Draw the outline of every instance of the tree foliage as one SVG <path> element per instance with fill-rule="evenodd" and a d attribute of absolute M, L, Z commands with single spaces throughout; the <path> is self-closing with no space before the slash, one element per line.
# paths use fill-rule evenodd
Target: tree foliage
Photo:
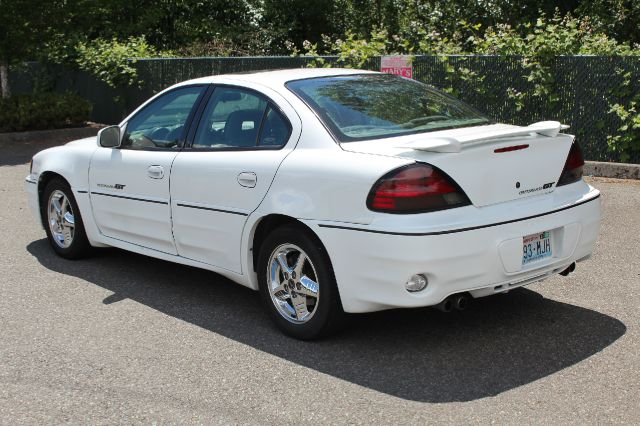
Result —
<path fill-rule="evenodd" d="M 0 0 L 0 84 L 3 97 L 8 97 L 10 93 L 8 78 L 8 66 L 13 63 L 28 59 L 34 56 L 40 43 L 44 40 L 49 29 L 48 18 L 55 18 L 58 8 L 56 3 L 42 5 L 33 0 Z"/>
<path fill-rule="evenodd" d="M 338 66 L 363 67 L 375 56 L 394 53 L 439 55 L 439 63 L 446 72 L 449 91 L 455 94 L 460 83 L 479 94 L 486 93 L 482 83 L 485 76 L 477 74 L 461 60 L 451 61 L 444 55 L 473 54 L 518 55 L 532 89 L 521 90 L 511 87 L 508 94 L 516 109 L 542 100 L 556 102 L 559 91 L 552 66 L 558 55 L 636 55 L 640 49 L 640 0 L 592 0 L 588 2 L 576 0 L 506 0 L 502 1 L 442 0 L 141 0 L 51 0 L 44 2 L 33 0 L 0 0 L 0 77 L 7 82 L 7 65 L 27 60 L 37 60 L 72 65 L 89 71 L 111 86 L 120 88 L 140 83 L 131 58 L 155 56 L 169 52 L 183 56 L 209 56 L 299 54 L 313 57 L 312 65 L 327 65 L 321 54 L 337 55 Z M 628 151 L 638 144 L 637 125 L 640 116 L 637 95 L 621 98 L 612 97 L 610 113 L 620 121 L 620 133 L 609 138 L 611 149 Z M 8 83 L 2 92 L 8 93 Z"/>
<path fill-rule="evenodd" d="M 142 36 L 158 50 L 174 50 L 188 55 L 190 51 L 226 54 L 290 54 L 290 45 L 302 50 L 305 39 L 315 45 L 321 54 L 334 48 L 326 40 L 348 39 L 370 40 L 372 34 L 386 30 L 387 41 L 393 45 L 398 39 L 423 53 L 433 50 L 444 54 L 443 47 L 469 51 L 475 39 L 489 29 L 510 28 L 522 37 L 531 33 L 542 16 L 573 17 L 580 22 L 589 22 L 590 28 L 612 40 L 630 45 L 640 43 L 640 2 L 627 0 L 558 1 L 520 0 L 493 1 L 451 0 L 157 0 L 101 0 L 52 0 L 45 2 L 33 0 L 0 0 L 0 57 L 11 60 L 40 59 L 43 55 L 59 61 L 74 57 L 77 43 L 98 39 L 121 40 Z"/>
<path fill-rule="evenodd" d="M 77 52 L 77 63 L 79 68 L 89 72 L 108 85 L 116 89 L 139 85 L 137 71 L 134 65 L 138 58 L 149 58 L 158 56 L 156 49 L 149 45 L 144 37 L 130 37 L 122 43 L 116 39 L 97 39 L 90 42 L 81 42 L 76 46 Z"/>
<path fill-rule="evenodd" d="M 77 31 L 72 28 L 67 28 L 67 23 L 64 18 L 69 9 L 74 7 L 77 0 L 52 0 L 45 2 L 34 0 L 0 0 L 0 58 L 9 62 L 14 62 L 31 59 L 37 59 L 50 36 L 67 31 Z"/>

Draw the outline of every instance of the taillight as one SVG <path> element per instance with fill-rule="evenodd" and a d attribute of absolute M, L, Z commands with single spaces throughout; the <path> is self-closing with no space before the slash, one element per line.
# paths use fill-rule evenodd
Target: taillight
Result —
<path fill-rule="evenodd" d="M 582 179 L 584 162 L 581 148 L 578 143 L 574 141 L 570 149 L 564 168 L 556 186 L 564 185 L 576 182 Z"/>
<path fill-rule="evenodd" d="M 440 210 L 462 206 L 471 204 L 468 197 L 454 181 L 442 171 L 431 165 L 419 163 L 401 167 L 385 175 L 376 182 L 371 190 L 367 199 L 367 205 L 370 210 L 381 212 L 401 214 L 406 213 L 420 213 Z"/>

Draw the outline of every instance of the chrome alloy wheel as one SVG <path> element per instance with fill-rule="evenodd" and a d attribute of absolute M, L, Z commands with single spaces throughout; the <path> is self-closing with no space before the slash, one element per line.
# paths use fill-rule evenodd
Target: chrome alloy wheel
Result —
<path fill-rule="evenodd" d="M 61 248 L 67 248 L 72 244 L 75 231 L 75 222 L 73 210 L 70 202 L 67 196 L 61 190 L 55 190 L 50 195 L 48 203 L 48 222 L 52 237 L 56 244 Z"/>
<path fill-rule="evenodd" d="M 284 318 L 293 323 L 300 324 L 309 321 L 317 310 L 319 298 L 319 285 L 317 275 L 313 264 L 304 251 L 296 245 L 290 244 L 282 244 L 273 251 L 270 257 L 267 275 L 268 291 L 277 310 Z"/>

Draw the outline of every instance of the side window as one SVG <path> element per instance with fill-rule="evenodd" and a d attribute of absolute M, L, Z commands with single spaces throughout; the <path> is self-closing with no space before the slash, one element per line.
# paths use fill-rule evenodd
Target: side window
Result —
<path fill-rule="evenodd" d="M 199 97 L 207 89 L 203 86 L 192 86 L 173 90 L 159 97 L 136 114 L 127 124 L 121 147 L 132 149 L 161 148 L 176 148 L 179 144 L 186 120 Z"/>
<path fill-rule="evenodd" d="M 255 92 L 238 88 L 220 87 L 215 90 L 204 111 L 192 145 L 193 148 L 218 148 L 222 149 L 235 148 L 251 148 L 259 145 L 272 146 L 279 146 L 285 143 L 289 132 L 289 126 L 285 119 L 271 107 L 267 99 Z"/>
<path fill-rule="evenodd" d="M 287 141 L 291 132 L 290 125 L 282 115 L 281 113 L 269 106 L 268 110 L 265 117 L 258 143 L 259 146 L 283 146 Z"/>

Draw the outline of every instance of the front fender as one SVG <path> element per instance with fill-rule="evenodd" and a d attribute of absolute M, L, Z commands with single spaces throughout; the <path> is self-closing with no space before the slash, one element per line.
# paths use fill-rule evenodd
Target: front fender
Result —
<path fill-rule="evenodd" d="M 78 204 L 88 239 L 93 246 L 103 246 L 100 242 L 100 235 L 93 217 L 88 189 L 90 163 L 94 152 L 98 149 L 95 136 L 72 142 L 66 145 L 50 148 L 39 152 L 33 158 L 32 169 L 28 179 L 37 183 L 38 194 L 42 193 L 44 187 L 50 179 L 58 176 L 67 181 Z M 37 203 L 40 208 L 40 200 L 38 196 Z"/>

